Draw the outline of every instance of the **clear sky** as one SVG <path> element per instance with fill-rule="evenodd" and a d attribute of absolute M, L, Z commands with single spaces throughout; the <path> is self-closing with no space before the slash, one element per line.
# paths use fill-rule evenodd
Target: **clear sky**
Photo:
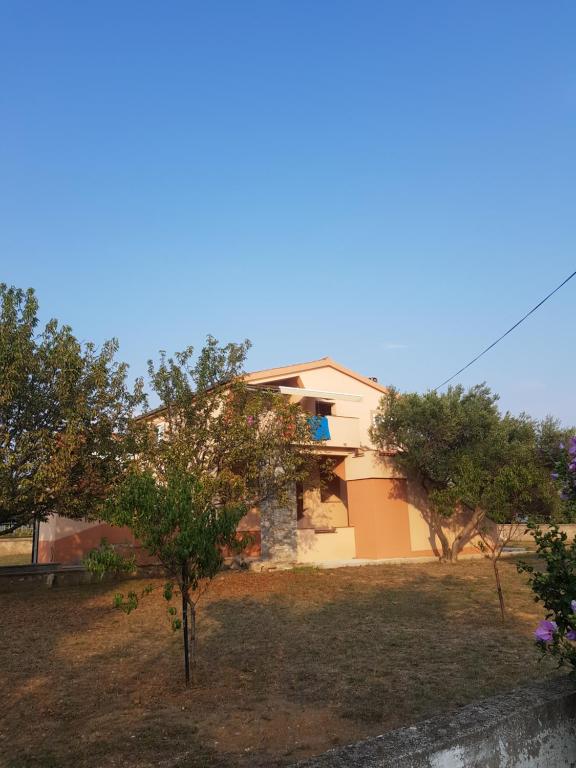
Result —
<path fill-rule="evenodd" d="M 0 1 L 0 280 L 38 291 L 43 317 L 54 316 L 71 324 L 80 338 L 98 342 L 115 335 L 134 373 L 144 373 L 146 359 L 162 348 L 172 351 L 200 343 L 208 332 L 224 340 L 252 339 L 249 369 L 266 368 L 330 355 L 343 364 L 403 389 L 422 390 L 436 386 L 508 327 L 576 267 L 576 3 L 515 0 L 388 2 L 384 0 L 207 0 L 60 2 Z M 466 385 L 484 380 L 501 394 L 503 407 L 542 416 L 549 412 L 576 423 L 575 280 L 461 378 Z"/>

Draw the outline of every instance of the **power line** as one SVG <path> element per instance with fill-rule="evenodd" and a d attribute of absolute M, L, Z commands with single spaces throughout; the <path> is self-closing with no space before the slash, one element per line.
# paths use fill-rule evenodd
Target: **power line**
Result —
<path fill-rule="evenodd" d="M 495 346 L 523 322 L 550 298 L 574 277 L 576 276 L 576 270 L 561 283 L 511 327 L 497 339 L 482 351 L 468 363 L 454 374 L 437 386 L 431 391 L 436 391 L 447 384 L 472 365 L 491 349 Z"/>

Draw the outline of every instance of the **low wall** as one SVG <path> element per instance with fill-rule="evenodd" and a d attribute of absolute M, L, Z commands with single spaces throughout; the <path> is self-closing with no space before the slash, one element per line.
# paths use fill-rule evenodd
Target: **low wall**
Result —
<path fill-rule="evenodd" d="M 332 750 L 317 757 L 294 764 L 300 768 L 556 768 L 576 765 L 576 682 L 568 677 L 561 677 L 542 683 L 533 684 L 465 707 L 449 715 L 438 717 L 345 747 Z"/>
<path fill-rule="evenodd" d="M 526 542 L 533 541 L 532 535 L 528 532 L 524 526 L 513 526 L 519 530 L 513 533 L 513 538 L 515 541 Z M 560 530 L 566 533 L 570 542 L 576 535 L 576 524 L 564 524 L 557 526 Z M 551 527 L 546 525 L 539 526 L 543 531 L 547 531 Z M 511 526 L 503 525 L 502 528 L 505 533 L 507 533 Z"/>
<path fill-rule="evenodd" d="M 61 566 L 56 564 L 31 564 L 16 566 L 7 566 L 0 568 L 0 592 L 10 592 L 17 588 L 43 585 L 47 587 L 67 587 L 88 584 L 94 585 L 131 579 L 161 578 L 163 574 L 162 570 L 153 565 L 139 567 L 137 573 L 130 575 L 118 575 L 110 573 L 101 576 L 88 572 L 80 565 Z"/>
<path fill-rule="evenodd" d="M 31 554 L 32 548 L 32 538 L 17 538 L 19 537 L 12 538 L 0 537 L 0 555 Z"/>

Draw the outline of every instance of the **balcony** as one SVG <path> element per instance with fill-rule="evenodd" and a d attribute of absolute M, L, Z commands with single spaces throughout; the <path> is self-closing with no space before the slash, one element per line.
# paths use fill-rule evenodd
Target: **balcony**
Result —
<path fill-rule="evenodd" d="M 311 417 L 314 439 L 320 442 L 327 447 L 334 448 L 356 448 L 360 447 L 359 427 L 358 418 L 329 415 L 330 416 L 319 416 Z"/>
<path fill-rule="evenodd" d="M 360 448 L 360 440 L 359 419 L 355 417 L 335 416 L 326 416 L 330 432 L 330 439 L 326 441 L 326 445 L 331 447 Z"/>

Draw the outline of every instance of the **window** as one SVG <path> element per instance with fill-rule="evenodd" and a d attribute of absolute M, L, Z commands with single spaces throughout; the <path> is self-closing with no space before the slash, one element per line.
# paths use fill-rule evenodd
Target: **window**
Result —
<path fill-rule="evenodd" d="M 327 401 L 321 400 L 316 400 L 315 407 L 315 416 L 331 416 L 332 412 L 333 403 Z"/>

